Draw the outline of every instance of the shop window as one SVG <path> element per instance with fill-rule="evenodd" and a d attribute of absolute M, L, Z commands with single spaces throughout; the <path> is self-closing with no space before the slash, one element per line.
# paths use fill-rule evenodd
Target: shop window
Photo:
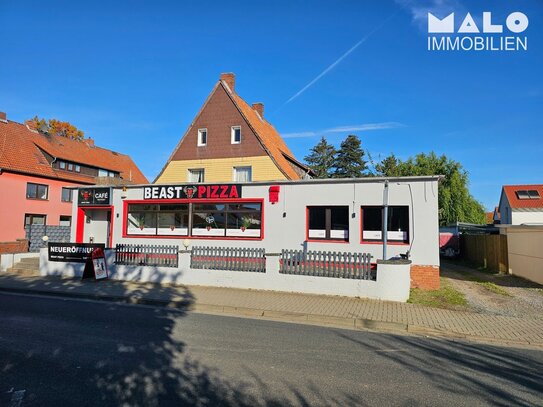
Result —
<path fill-rule="evenodd" d="M 231 144 L 240 144 L 241 142 L 241 127 L 239 126 L 232 126 L 231 129 Z"/>
<path fill-rule="evenodd" d="M 308 212 L 308 229 L 307 233 L 308 239 L 323 240 L 335 240 L 348 241 L 349 235 L 349 210 L 348 206 L 311 206 L 307 208 Z"/>
<path fill-rule="evenodd" d="M 234 167 L 234 181 L 239 182 L 251 182 L 252 180 L 252 167 L 250 166 L 247 166 L 243 167 Z"/>
<path fill-rule="evenodd" d="M 187 204 L 147 205 L 149 204 L 132 204 L 128 205 L 127 224 L 126 234 L 130 235 L 149 235 L 172 236 L 184 236 L 188 235 L 188 226 L 189 210 Z"/>
<path fill-rule="evenodd" d="M 188 172 L 188 182 L 196 183 L 200 183 L 204 182 L 205 176 L 205 170 L 203 169 L 189 169 Z"/>
<path fill-rule="evenodd" d="M 198 132 L 198 138 L 197 145 L 200 146 L 206 146 L 207 144 L 207 129 L 199 129 Z"/>
<path fill-rule="evenodd" d="M 243 203 L 169 204 L 128 204 L 126 235 L 169 236 L 188 236 L 190 231 L 190 235 L 196 237 L 236 237 L 259 238 L 262 234 L 262 210 L 261 203 Z"/>
<path fill-rule="evenodd" d="M 30 225 L 45 225 L 46 223 L 46 215 L 38 214 L 25 214 L 25 226 Z"/>
<path fill-rule="evenodd" d="M 60 217 L 59 224 L 61 226 L 71 226 L 71 216 L 65 216 L 61 215 Z"/>
<path fill-rule="evenodd" d="M 62 202 L 72 202 L 73 198 L 73 190 L 69 188 L 64 188 L 63 186 L 62 190 L 61 197 Z"/>
<path fill-rule="evenodd" d="M 167 205 L 159 205 L 159 211 L 157 215 L 157 235 L 172 235 L 187 236 L 189 229 L 189 209 L 187 204 L 169 204 Z"/>
<path fill-rule="evenodd" d="M 261 237 L 261 203 L 244 203 L 242 204 L 229 204 L 227 207 L 227 223 L 226 236 L 235 237 Z"/>
<path fill-rule="evenodd" d="M 48 186 L 46 185 L 31 183 L 27 183 L 26 196 L 28 199 L 32 199 L 47 200 L 48 198 Z"/>
<path fill-rule="evenodd" d="M 226 205 L 222 204 L 193 204 L 192 227 L 192 236 L 225 236 L 226 216 Z"/>
<path fill-rule="evenodd" d="M 393 242 L 398 242 L 409 243 L 409 206 L 388 206 L 388 219 L 387 240 Z M 362 241 L 370 241 L 378 242 L 382 241 L 383 217 L 383 207 L 372 206 L 368 207 L 362 207 Z"/>

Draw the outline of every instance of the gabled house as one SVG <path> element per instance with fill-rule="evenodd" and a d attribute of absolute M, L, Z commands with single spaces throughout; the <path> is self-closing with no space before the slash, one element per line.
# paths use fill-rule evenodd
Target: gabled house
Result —
<path fill-rule="evenodd" d="M 25 225 L 37 224 L 70 226 L 72 214 L 72 190 L 68 187 L 99 184 L 110 185 L 141 184 L 149 182 L 129 156 L 95 146 L 92 138 L 79 141 L 40 132 L 29 122 L 22 124 L 7 119 L 6 113 L 0 112 L 0 242 L 11 242 L 25 237 Z"/>
<path fill-rule="evenodd" d="M 499 208 L 497 205 L 492 212 L 486 212 L 486 221 L 487 225 L 492 225 L 499 224 L 500 222 L 500 217 Z"/>
<path fill-rule="evenodd" d="M 154 183 L 238 182 L 286 180 L 297 180 L 311 177 L 312 173 L 308 167 L 298 161 L 274 127 L 265 119 L 263 103 L 248 104 L 235 92 L 235 75 L 231 73 L 223 73 L 205 102 L 174 150 Z"/>
<path fill-rule="evenodd" d="M 499 204 L 499 209 L 500 223 L 507 225 L 536 224 L 543 224 L 543 183 L 536 185 L 513 185 L 503 186 Z"/>

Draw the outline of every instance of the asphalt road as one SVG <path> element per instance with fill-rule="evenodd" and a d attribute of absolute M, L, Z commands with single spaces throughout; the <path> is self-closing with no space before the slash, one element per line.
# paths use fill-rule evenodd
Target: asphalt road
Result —
<path fill-rule="evenodd" d="M 0 405 L 11 407 L 42 406 L 178 406 L 186 405 L 227 406 L 337 405 L 342 406 L 387 405 L 412 406 L 543 405 L 543 351 L 495 347 L 454 341 L 345 330 L 230 317 L 195 314 L 143 306 L 18 295 L 0 294 Z"/>

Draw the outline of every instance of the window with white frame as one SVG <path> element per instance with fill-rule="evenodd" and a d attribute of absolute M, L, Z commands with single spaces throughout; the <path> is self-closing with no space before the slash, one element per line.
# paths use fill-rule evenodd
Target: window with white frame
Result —
<path fill-rule="evenodd" d="M 207 129 L 203 128 L 205 129 L 199 129 L 198 132 L 198 137 L 197 146 L 206 146 L 207 144 Z"/>
<path fill-rule="evenodd" d="M 241 127 L 239 126 L 232 126 L 231 129 L 231 144 L 240 144 L 241 142 Z"/>
<path fill-rule="evenodd" d="M 188 172 L 188 182 L 196 183 L 200 183 L 204 182 L 205 177 L 205 173 L 204 169 L 189 169 Z"/>
<path fill-rule="evenodd" d="M 250 166 L 244 166 L 242 167 L 234 167 L 234 173 L 233 180 L 237 182 L 251 182 L 252 180 L 252 167 Z"/>

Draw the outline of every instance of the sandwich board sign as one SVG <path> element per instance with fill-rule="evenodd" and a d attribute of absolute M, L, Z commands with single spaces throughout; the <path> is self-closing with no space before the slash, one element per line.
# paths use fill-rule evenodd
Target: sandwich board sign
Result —
<path fill-rule="evenodd" d="M 83 279 L 90 278 L 94 278 L 95 280 L 99 280 L 108 278 L 108 274 L 107 267 L 105 259 L 104 250 L 100 247 L 93 250 L 91 254 L 91 261 L 87 262 L 82 278 Z"/>

